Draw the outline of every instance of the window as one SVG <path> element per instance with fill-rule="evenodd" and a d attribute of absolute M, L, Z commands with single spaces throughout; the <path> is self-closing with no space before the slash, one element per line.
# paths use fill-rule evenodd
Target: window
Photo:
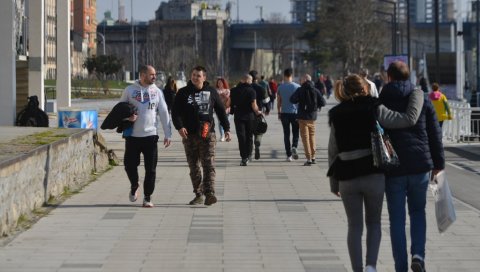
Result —
<path fill-rule="evenodd" d="M 86 25 L 90 25 L 90 16 L 87 15 L 86 18 Z"/>

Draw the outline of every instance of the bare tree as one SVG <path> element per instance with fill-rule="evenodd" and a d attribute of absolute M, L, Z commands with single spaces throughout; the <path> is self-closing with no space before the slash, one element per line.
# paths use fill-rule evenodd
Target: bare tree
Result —
<path fill-rule="evenodd" d="M 267 20 L 266 29 L 262 34 L 264 38 L 268 44 L 272 52 L 272 70 L 275 76 L 277 72 L 279 64 L 277 61 L 279 61 L 279 56 L 292 41 L 292 38 L 297 39 L 298 34 L 288 28 L 284 27 L 286 23 L 286 19 L 282 15 L 278 13 L 272 13 Z"/>
<path fill-rule="evenodd" d="M 309 41 L 312 51 L 308 57 L 319 65 L 327 65 L 333 62 L 342 62 L 342 73 L 356 72 L 358 69 L 369 66 L 377 66 L 382 61 L 382 57 L 386 50 L 387 33 L 385 26 L 375 14 L 375 10 L 377 6 L 376 2 L 371 0 L 338 0 L 333 3 L 329 1 L 322 1 L 319 10 L 316 21 L 311 23 L 307 26 L 307 30 L 302 37 Z"/>

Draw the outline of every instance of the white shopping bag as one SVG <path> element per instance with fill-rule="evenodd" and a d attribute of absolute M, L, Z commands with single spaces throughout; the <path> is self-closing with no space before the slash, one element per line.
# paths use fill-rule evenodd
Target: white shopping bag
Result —
<path fill-rule="evenodd" d="M 435 213 L 437 222 L 437 226 L 440 233 L 443 233 L 456 219 L 455 209 L 454 208 L 452 195 L 446 178 L 445 171 L 443 170 L 433 177 L 429 185 L 435 200 Z"/>

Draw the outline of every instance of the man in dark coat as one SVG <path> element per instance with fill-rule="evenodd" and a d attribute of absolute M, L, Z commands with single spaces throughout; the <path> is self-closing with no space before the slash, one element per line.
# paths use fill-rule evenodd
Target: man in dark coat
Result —
<path fill-rule="evenodd" d="M 249 74 L 245 74 L 242 78 L 240 83 L 235 87 L 231 89 L 231 113 L 234 114 L 234 120 L 238 141 L 241 159 L 240 166 L 247 166 L 251 156 L 253 147 L 253 127 L 255 115 L 259 115 L 263 113 L 261 111 L 258 107 L 256 101 L 256 95 L 254 90 L 251 86 L 252 78 Z"/>
<path fill-rule="evenodd" d="M 425 99 L 422 112 L 415 126 L 404 129 L 387 130 L 400 161 L 400 166 L 386 173 L 386 193 L 390 223 L 390 232 L 392 248 L 396 271 L 408 271 L 408 260 L 405 227 L 406 216 L 405 205 L 408 200 L 408 213 L 410 217 L 411 253 L 411 267 L 414 272 L 425 271 L 424 263 L 426 238 L 426 216 L 425 212 L 426 196 L 430 175 L 435 175 L 444 168 L 445 164 L 441 130 L 438 124 L 433 106 L 429 100 Z M 409 80 L 409 68 L 404 62 L 392 62 L 387 71 L 389 83 L 383 87 L 380 97 L 381 102 L 390 109 L 401 112 L 405 112 L 409 97 L 415 87 Z"/>
<path fill-rule="evenodd" d="M 298 104 L 297 111 L 297 118 L 299 126 L 300 134 L 304 148 L 305 155 L 307 160 L 304 164 L 304 166 L 310 166 L 315 163 L 316 146 L 315 135 L 315 122 L 317 118 L 317 110 L 326 105 L 326 102 L 319 90 L 315 88 L 310 75 L 306 73 L 301 79 L 301 87 L 296 90 L 290 98 L 290 102 L 294 104 Z"/>

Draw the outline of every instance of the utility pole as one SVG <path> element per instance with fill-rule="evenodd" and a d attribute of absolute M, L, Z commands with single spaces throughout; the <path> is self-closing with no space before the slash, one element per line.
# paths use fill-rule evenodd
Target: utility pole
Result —
<path fill-rule="evenodd" d="M 259 8 L 260 12 L 260 22 L 263 22 L 263 6 L 259 5 L 257 5 L 256 8 Z"/>
<path fill-rule="evenodd" d="M 410 46 L 411 41 L 410 24 L 411 24 L 410 19 L 410 0 L 406 0 L 407 16 L 407 59 L 408 57 L 407 63 L 409 67 L 410 72 L 412 68 L 411 65 L 411 44 Z"/>
<path fill-rule="evenodd" d="M 439 57 L 440 59 L 439 46 L 439 0 L 434 0 L 434 14 L 435 34 L 435 80 L 438 84 L 439 83 L 440 77 L 440 62 Z"/>
<path fill-rule="evenodd" d="M 476 64 L 476 71 L 477 69 L 476 78 L 476 94 L 478 98 L 480 91 L 479 92 L 480 85 L 480 53 L 479 55 L 480 49 L 480 0 L 476 0 L 476 31 L 477 37 L 476 35 L 477 50 L 476 55 L 477 53 Z M 477 107 L 480 106 L 480 105 L 477 105 Z M 471 101 L 466 101 L 469 102 Z"/>
<path fill-rule="evenodd" d="M 134 30 L 133 11 L 133 0 L 131 0 L 131 27 L 132 45 L 132 75 L 131 77 L 134 81 L 135 79 L 136 72 L 135 55 L 135 39 Z"/>

